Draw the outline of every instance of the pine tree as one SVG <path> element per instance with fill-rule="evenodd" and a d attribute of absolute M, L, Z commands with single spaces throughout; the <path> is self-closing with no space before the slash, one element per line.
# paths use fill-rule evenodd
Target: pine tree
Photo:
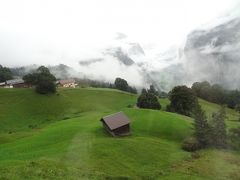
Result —
<path fill-rule="evenodd" d="M 144 87 L 141 92 L 141 94 L 146 94 L 147 92 L 147 91 Z"/>
<path fill-rule="evenodd" d="M 150 89 L 148 89 L 148 93 L 151 93 L 157 96 L 159 95 L 158 92 L 153 85 L 150 85 Z"/>
<path fill-rule="evenodd" d="M 238 120 L 240 121 L 240 104 L 238 104 L 235 106 L 235 110 L 238 112 L 239 116 Z"/>
<path fill-rule="evenodd" d="M 211 134 L 212 141 L 212 145 L 218 148 L 222 148 L 226 147 L 227 141 L 226 125 L 225 122 L 226 115 L 225 108 L 223 107 L 221 107 L 220 111 L 216 113 L 213 113 L 212 118 L 211 126 L 212 136 Z"/>
<path fill-rule="evenodd" d="M 199 143 L 200 143 L 201 147 L 206 147 L 209 143 L 210 134 L 210 130 L 205 113 L 202 109 L 200 105 L 197 105 L 194 111 L 194 124 L 195 134 L 194 134 Z"/>

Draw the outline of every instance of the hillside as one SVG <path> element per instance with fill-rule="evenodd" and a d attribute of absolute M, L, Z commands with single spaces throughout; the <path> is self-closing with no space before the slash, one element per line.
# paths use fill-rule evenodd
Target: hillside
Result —
<path fill-rule="evenodd" d="M 227 108 L 227 107 L 225 108 L 226 114 L 226 123 L 228 126 L 228 128 L 235 127 L 240 125 L 239 118 L 239 114 L 233 109 Z M 199 98 L 199 100 L 198 98 L 199 103 L 203 109 L 206 113 L 207 116 L 210 120 L 212 113 L 213 113 L 218 111 L 221 107 L 220 105 L 213 103 L 207 101 Z M 160 99 L 160 102 L 163 108 L 163 110 L 165 110 L 167 105 L 170 104 L 170 101 L 166 98 L 162 99 Z"/>
<path fill-rule="evenodd" d="M 196 159 L 192 157 L 191 153 L 181 150 L 181 143 L 184 138 L 190 136 L 192 132 L 192 119 L 179 115 L 162 111 L 135 109 L 137 108 L 128 108 L 129 105 L 133 106 L 136 101 L 136 96 L 116 90 L 85 88 L 80 89 L 60 89 L 58 95 L 43 96 L 35 94 L 31 89 L 0 89 L 0 179 L 47 179 L 51 178 L 60 179 L 156 179 L 190 179 L 240 179 L 239 166 L 240 155 L 234 152 L 215 150 L 205 150 L 199 152 L 200 157 Z M 132 135 L 124 138 L 112 138 L 104 131 L 99 119 L 103 116 L 117 111 L 124 111 L 129 117 L 131 121 Z M 201 101 L 205 108 L 214 110 L 217 106 L 213 104 Z M 169 102 L 165 99 L 160 99 L 163 106 Z M 230 115 L 234 113 L 227 110 Z M 237 121 L 234 125 L 240 124 Z"/>
<path fill-rule="evenodd" d="M 0 106 L 0 113 L 1 125 L 0 132 L 3 131 L 7 132 L 9 131 L 13 131 L 25 130 L 29 129 L 29 126 L 37 126 L 48 123 L 52 121 L 68 119 L 69 118 L 78 116 L 82 113 L 91 111 L 98 112 L 104 112 L 106 113 L 115 111 L 120 109 L 129 105 L 134 105 L 136 98 L 135 96 L 122 92 L 116 91 L 112 91 L 88 89 L 60 89 L 58 94 L 48 96 L 44 96 L 36 94 L 33 90 L 29 89 L 0 89 L 0 97 L 1 101 Z"/>

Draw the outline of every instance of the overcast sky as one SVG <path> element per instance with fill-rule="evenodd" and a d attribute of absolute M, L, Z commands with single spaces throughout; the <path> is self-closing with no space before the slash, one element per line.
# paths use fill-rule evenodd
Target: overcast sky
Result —
<path fill-rule="evenodd" d="M 54 64 L 63 63 L 69 65 L 75 65 L 79 59 L 86 58 L 96 53 L 100 49 L 112 43 L 118 32 L 125 34 L 131 42 L 138 42 L 147 51 L 148 48 L 156 48 L 164 50 L 173 45 L 177 45 L 183 42 L 186 35 L 192 30 L 214 20 L 219 17 L 226 15 L 239 5 L 237 0 L 167 0 L 163 1 L 159 0 L 37 0 L 0 0 L 0 64 L 8 66 L 15 66 L 31 64 Z"/>

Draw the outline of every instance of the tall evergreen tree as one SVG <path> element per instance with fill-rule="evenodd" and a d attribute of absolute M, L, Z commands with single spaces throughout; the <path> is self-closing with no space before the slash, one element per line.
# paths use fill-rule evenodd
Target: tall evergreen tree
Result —
<path fill-rule="evenodd" d="M 227 141 L 227 136 L 225 120 L 226 117 L 225 108 L 222 106 L 218 113 L 213 113 L 211 123 L 211 133 L 212 145 L 218 148 L 222 148 L 226 147 Z"/>
<path fill-rule="evenodd" d="M 148 89 L 148 93 L 151 93 L 157 96 L 158 96 L 158 92 L 153 85 L 150 85 L 150 88 Z"/>
<path fill-rule="evenodd" d="M 147 92 L 147 91 L 144 87 L 141 92 L 141 94 L 146 94 Z"/>
<path fill-rule="evenodd" d="M 235 106 L 235 110 L 238 112 L 239 116 L 238 120 L 240 121 L 240 104 L 238 104 Z"/>
<path fill-rule="evenodd" d="M 210 138 L 210 130 L 205 113 L 202 109 L 200 105 L 197 105 L 195 109 L 194 110 L 194 114 L 193 112 L 194 118 L 194 127 L 195 131 L 194 134 L 196 138 L 200 144 L 202 148 L 208 146 Z"/>

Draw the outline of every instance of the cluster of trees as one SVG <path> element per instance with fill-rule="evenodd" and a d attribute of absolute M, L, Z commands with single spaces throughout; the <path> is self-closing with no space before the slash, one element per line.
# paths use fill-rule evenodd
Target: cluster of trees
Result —
<path fill-rule="evenodd" d="M 114 88 L 124 91 L 129 92 L 135 94 L 137 94 L 137 89 L 134 87 L 129 86 L 126 80 L 118 77 L 118 78 L 115 79 L 114 85 L 113 89 Z"/>
<path fill-rule="evenodd" d="M 219 104 L 225 104 L 230 108 L 235 108 L 236 106 L 236 105 L 240 104 L 240 91 L 236 90 L 227 90 L 223 88 L 219 85 L 217 84 L 211 85 L 209 82 L 205 81 L 203 82 L 196 82 L 192 85 L 192 89 L 198 97 L 199 97 L 208 101 Z"/>
<path fill-rule="evenodd" d="M 203 111 L 199 105 L 195 108 L 193 115 L 194 113 L 194 137 L 187 139 L 183 142 L 183 149 L 187 150 L 188 151 L 194 151 L 203 148 L 211 147 L 220 148 L 226 148 L 227 146 L 227 130 L 226 132 L 225 118 L 226 116 L 225 111 L 223 106 L 219 111 L 212 114 L 212 118 L 211 119 L 207 119 L 205 112 Z"/>
<path fill-rule="evenodd" d="M 140 108 L 153 109 L 157 109 L 157 110 L 161 109 L 161 106 L 158 100 L 158 96 L 157 96 L 158 94 L 153 85 L 152 86 L 151 84 L 150 89 L 146 90 L 147 89 L 142 89 L 141 95 L 138 97 L 137 102 L 137 106 Z"/>
<path fill-rule="evenodd" d="M 84 87 L 88 87 L 103 88 L 114 88 L 114 84 L 107 82 L 97 80 L 93 80 L 85 78 L 81 79 L 76 79 L 77 82 L 79 86 Z"/>
<path fill-rule="evenodd" d="M 78 84 L 83 87 L 90 86 L 90 87 L 101 88 L 108 88 L 117 89 L 128 92 L 135 94 L 137 94 L 137 89 L 135 87 L 129 86 L 126 80 L 121 78 L 116 78 L 114 84 L 107 82 L 95 80 L 86 79 L 86 78 L 84 79 L 77 79 Z"/>
<path fill-rule="evenodd" d="M 42 94 L 55 93 L 56 91 L 56 80 L 55 76 L 51 74 L 48 68 L 44 66 L 40 66 L 35 72 L 31 73 L 28 74 L 23 77 L 23 81 L 24 79 L 25 83 L 27 83 L 32 85 L 35 86 L 35 89 L 37 93 Z"/>
<path fill-rule="evenodd" d="M 168 97 L 168 93 L 164 92 L 165 91 L 160 91 L 155 88 L 154 85 L 150 85 L 149 89 L 144 89 L 146 88 L 142 89 L 142 93 L 144 90 L 144 92 L 148 92 L 154 94 L 154 95 L 159 97 L 160 98 L 167 98 Z"/>
<path fill-rule="evenodd" d="M 12 73 L 10 69 L 6 67 L 3 67 L 1 64 L 0 67 L 0 82 L 6 82 L 4 81 L 9 80 L 13 78 Z"/>
<path fill-rule="evenodd" d="M 225 122 L 226 115 L 225 110 L 223 106 L 218 112 L 213 113 L 211 119 L 207 119 L 207 117 L 205 113 L 202 109 L 198 102 L 197 97 L 194 90 L 185 86 L 176 86 L 171 90 L 169 94 L 169 98 L 171 102 L 169 106 L 167 106 L 167 110 L 188 116 L 194 117 L 194 137 L 186 139 L 183 143 L 183 149 L 189 151 L 193 151 L 197 150 L 201 148 L 212 147 L 221 148 L 225 148 L 227 144 L 227 134 Z"/>
<path fill-rule="evenodd" d="M 229 133 L 227 133 L 225 121 L 226 117 L 225 106 L 222 105 L 220 110 L 218 112 L 212 113 L 212 116 L 208 119 L 205 113 L 202 109 L 198 102 L 196 94 L 200 92 L 202 96 L 206 95 L 203 93 L 204 89 L 196 93 L 196 90 L 200 90 L 195 86 L 200 84 L 195 84 L 193 88 L 189 88 L 185 86 L 177 86 L 172 89 L 169 93 L 170 105 L 167 106 L 167 110 L 188 116 L 193 117 L 194 121 L 193 126 L 194 124 L 194 133 L 193 137 L 185 139 L 182 145 L 182 149 L 189 151 L 195 151 L 202 148 L 212 147 L 217 148 L 222 148 L 231 147 L 235 149 L 240 149 L 240 128 L 234 128 L 229 130 Z M 236 105 L 236 109 L 240 113 L 240 105 Z M 212 93 L 216 87 L 217 86 L 213 86 Z M 217 97 L 218 96 L 213 96 L 210 98 Z"/>
<path fill-rule="evenodd" d="M 13 76 L 22 77 L 28 73 L 29 71 L 30 70 L 25 67 L 11 67 L 10 69 L 12 73 Z"/>

